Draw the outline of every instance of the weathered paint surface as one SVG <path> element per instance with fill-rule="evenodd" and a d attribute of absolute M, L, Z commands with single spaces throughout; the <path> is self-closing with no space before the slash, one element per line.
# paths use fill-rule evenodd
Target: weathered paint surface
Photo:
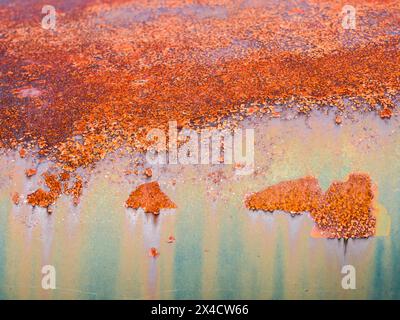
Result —
<path fill-rule="evenodd" d="M 400 187 L 398 178 L 400 145 L 399 121 L 395 119 L 385 122 L 372 115 L 359 115 L 353 120 L 345 119 L 340 127 L 334 124 L 334 115 L 314 114 L 309 119 L 299 118 L 288 122 L 277 119 L 269 120 L 247 120 L 243 126 L 256 128 L 256 175 L 235 177 L 231 167 L 169 166 L 163 169 L 153 168 L 153 177 L 177 205 L 177 209 L 163 211 L 156 217 L 124 208 L 124 203 L 133 185 L 139 185 L 140 181 L 130 183 L 121 178 L 118 170 L 123 170 L 123 159 L 116 161 L 105 160 L 99 163 L 98 170 L 93 174 L 78 206 L 74 207 L 68 197 L 61 197 L 50 216 L 46 211 L 23 204 L 17 207 L 12 204 L 10 195 L 17 186 L 25 194 L 36 185 L 24 176 L 24 160 L 10 154 L 1 156 L 1 172 L 9 172 L 1 177 L 0 202 L 0 298 L 73 298 L 96 299 L 239 298 L 267 299 L 272 298 L 336 299 L 359 298 L 400 298 L 400 284 L 399 263 Z M 390 234 L 361 240 L 349 240 L 346 248 L 343 241 L 315 238 L 311 236 L 314 221 L 306 215 L 292 217 L 285 213 L 248 212 L 243 203 L 245 194 L 275 183 L 308 175 L 317 176 L 324 191 L 333 180 L 341 180 L 354 171 L 368 172 L 378 189 L 378 202 L 391 221 Z M 41 287 L 41 267 L 45 264 L 55 265 L 57 272 L 57 290 L 44 291 Z M 341 286 L 341 267 L 346 264 L 355 265 L 357 272 L 357 290 L 343 290 Z M 227 178 L 220 183 L 206 179 L 210 171 L 223 170 Z M 158 258 L 150 258 L 147 251 L 154 246 L 161 253 Z M 166 242 L 171 234 L 177 239 L 175 243 Z M 175 186 L 170 182 L 173 178 L 177 180 Z"/>

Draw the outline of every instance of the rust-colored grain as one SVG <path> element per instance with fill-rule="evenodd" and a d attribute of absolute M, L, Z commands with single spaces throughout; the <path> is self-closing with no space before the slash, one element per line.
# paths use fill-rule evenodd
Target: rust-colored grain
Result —
<path fill-rule="evenodd" d="M 176 208 L 176 205 L 170 200 L 166 194 L 162 192 L 158 183 L 159 182 L 150 182 L 141 185 L 136 188 L 129 196 L 128 200 L 126 202 L 126 206 L 134 209 L 143 208 L 146 213 L 152 213 L 156 215 L 160 213 L 160 209 L 171 209 Z"/>

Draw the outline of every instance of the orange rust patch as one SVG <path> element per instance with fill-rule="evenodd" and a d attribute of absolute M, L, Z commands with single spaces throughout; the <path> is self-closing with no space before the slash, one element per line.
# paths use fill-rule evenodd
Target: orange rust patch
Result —
<path fill-rule="evenodd" d="M 167 242 L 170 243 L 174 243 L 176 239 L 175 238 L 174 236 L 170 235 L 168 238 Z"/>
<path fill-rule="evenodd" d="M 27 177 L 31 177 L 37 173 L 37 170 L 32 168 L 30 169 L 25 170 L 25 174 Z"/>
<path fill-rule="evenodd" d="M 268 211 L 281 210 L 296 214 L 300 214 L 305 211 L 309 211 L 318 207 L 322 195 L 322 191 L 317 180 L 312 177 L 307 177 L 296 180 L 281 182 L 262 191 L 252 194 L 245 199 L 245 203 L 246 207 L 252 210 L 259 210 Z"/>
<path fill-rule="evenodd" d="M 56 201 L 59 195 L 55 193 L 50 191 L 51 192 L 44 191 L 44 190 L 40 188 L 33 193 L 28 195 L 27 199 L 28 203 L 32 205 L 33 206 L 39 206 L 45 208 L 49 207 L 52 204 Z"/>
<path fill-rule="evenodd" d="M 128 199 L 126 202 L 126 206 L 134 209 L 143 208 L 146 213 L 160 214 L 160 209 L 171 209 L 176 208 L 176 205 L 170 200 L 166 194 L 162 192 L 158 183 L 159 182 L 149 182 L 141 185 L 135 190 L 130 194 Z"/>
<path fill-rule="evenodd" d="M 153 173 L 151 168 L 146 168 L 144 172 L 144 175 L 148 178 L 152 177 Z"/>
<path fill-rule="evenodd" d="M 372 202 L 374 197 L 371 180 L 367 174 L 351 174 L 346 182 L 333 182 L 325 194 L 322 202 L 317 210 L 312 210 L 311 213 L 319 229 L 323 235 L 329 238 L 365 238 L 375 235 L 376 218 L 372 213 Z"/>
<path fill-rule="evenodd" d="M 83 184 L 82 179 L 80 176 L 77 176 L 74 184 L 73 187 L 70 188 L 65 190 L 65 194 L 74 196 L 73 197 L 73 202 L 75 206 L 79 204 L 79 200 L 82 193 L 83 188 Z"/>
<path fill-rule="evenodd" d="M 350 175 L 347 181 L 343 182 L 333 182 L 325 194 L 323 194 L 316 179 L 311 177 L 282 182 L 247 197 L 245 201 L 246 207 L 252 210 L 259 210 L 270 211 L 281 210 L 289 212 L 293 214 L 300 214 L 305 211 L 309 211 L 313 218 L 319 231 L 324 237 L 331 238 L 365 238 L 375 235 L 376 218 L 373 214 L 373 198 L 374 198 L 371 180 L 368 175 L 358 173 Z"/>
<path fill-rule="evenodd" d="M 215 184 L 219 184 L 220 183 L 227 178 L 225 174 L 222 170 L 218 170 L 210 173 L 207 176 L 207 180 Z M 235 167 L 235 169 L 239 169 L 243 167 L 242 164 L 237 164 L 236 162 Z"/>
<path fill-rule="evenodd" d="M 25 158 L 27 153 L 27 151 L 23 148 L 21 148 L 19 152 L 19 154 L 21 158 Z"/>
<path fill-rule="evenodd" d="M 42 207 L 47 208 L 56 201 L 61 194 L 62 190 L 61 183 L 57 180 L 56 176 L 51 174 L 45 173 L 43 175 L 45 182 L 46 186 L 50 189 L 50 191 L 46 191 L 40 188 L 33 193 L 28 195 L 27 198 L 28 203 L 34 206 L 38 206 Z"/>
<path fill-rule="evenodd" d="M 68 181 L 70 178 L 70 174 L 69 172 L 65 172 L 65 171 L 61 173 L 60 174 L 59 176 L 61 181 Z"/>
<path fill-rule="evenodd" d="M 46 173 L 42 176 L 44 176 L 46 185 L 50 190 L 52 192 L 55 194 L 59 194 L 58 195 L 62 193 L 62 188 L 61 184 L 57 179 L 56 175 Z"/>

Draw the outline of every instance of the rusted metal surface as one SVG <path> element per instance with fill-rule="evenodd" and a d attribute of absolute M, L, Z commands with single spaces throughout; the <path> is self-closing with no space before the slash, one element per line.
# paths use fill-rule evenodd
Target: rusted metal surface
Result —
<path fill-rule="evenodd" d="M 296 108 L 300 112 L 306 112 L 320 105 L 332 106 L 338 112 L 347 108 L 379 110 L 382 117 L 390 117 L 394 106 L 393 99 L 399 88 L 400 60 L 398 47 L 399 9 L 398 1 L 356 1 L 357 13 L 357 30 L 344 30 L 341 25 L 342 1 L 266 1 L 213 1 L 200 3 L 189 1 L 168 2 L 148 1 L 56 1 L 54 5 L 59 11 L 56 31 L 43 30 L 40 26 L 40 4 L 32 1 L 30 5 L 17 1 L 2 6 L 1 19 L 2 23 L 0 81 L 2 87 L 0 117 L 1 124 L 0 141 L 4 147 L 15 147 L 21 143 L 30 150 L 55 159 L 63 166 L 72 170 L 98 161 L 111 151 L 123 146 L 136 150 L 145 148 L 144 134 L 148 128 L 165 128 L 168 120 L 176 120 L 179 126 L 202 126 L 221 124 L 226 117 L 239 112 L 246 112 L 252 102 L 266 113 L 276 116 L 272 107 L 277 103 Z M 83 142 L 72 139 L 77 135 L 83 136 Z M 351 103 L 347 107 L 342 98 L 347 98 Z"/>

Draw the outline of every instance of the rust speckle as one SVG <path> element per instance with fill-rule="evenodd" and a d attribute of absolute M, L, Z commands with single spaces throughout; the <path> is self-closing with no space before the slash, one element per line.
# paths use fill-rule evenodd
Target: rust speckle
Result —
<path fill-rule="evenodd" d="M 74 185 L 70 188 L 65 190 L 64 194 L 71 195 L 73 198 L 73 202 L 75 206 L 79 204 L 79 200 L 83 190 L 83 182 L 81 177 L 80 176 L 76 176 Z"/>
<path fill-rule="evenodd" d="M 151 178 L 153 174 L 152 169 L 150 168 L 146 168 L 144 172 L 144 174 L 147 178 Z"/>
<path fill-rule="evenodd" d="M 246 198 L 245 203 L 246 207 L 252 210 L 258 210 L 269 211 L 280 210 L 289 212 L 295 214 L 300 214 L 305 211 L 309 211 L 318 207 L 322 195 L 322 191 L 317 180 L 312 177 L 306 177 L 300 179 L 282 182 L 267 188 L 265 190 L 252 194 Z"/>
<path fill-rule="evenodd" d="M 149 252 L 149 256 L 155 258 L 157 258 L 160 254 L 158 250 L 154 247 L 153 247 L 151 248 L 150 248 Z"/>
<path fill-rule="evenodd" d="M 19 154 L 21 158 L 25 158 L 27 154 L 27 151 L 23 148 L 21 148 L 19 152 Z"/>

